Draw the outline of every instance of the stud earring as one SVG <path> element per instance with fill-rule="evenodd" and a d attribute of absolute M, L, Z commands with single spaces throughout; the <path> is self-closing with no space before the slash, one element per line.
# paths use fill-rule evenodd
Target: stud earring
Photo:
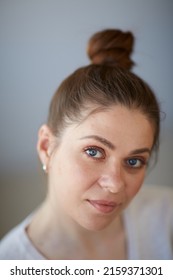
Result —
<path fill-rule="evenodd" d="M 44 163 L 42 167 L 42 168 L 45 173 L 47 172 L 47 167 Z"/>

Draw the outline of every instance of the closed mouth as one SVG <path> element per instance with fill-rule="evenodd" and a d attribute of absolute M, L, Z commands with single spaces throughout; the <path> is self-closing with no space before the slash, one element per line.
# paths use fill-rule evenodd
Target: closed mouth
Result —
<path fill-rule="evenodd" d="M 89 203 L 97 210 L 102 213 L 110 213 L 114 211 L 120 204 L 117 203 L 112 201 L 100 200 L 88 200 Z"/>

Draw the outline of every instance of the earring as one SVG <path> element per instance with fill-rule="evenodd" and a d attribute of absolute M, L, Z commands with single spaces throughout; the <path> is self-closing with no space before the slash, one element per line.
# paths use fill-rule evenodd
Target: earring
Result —
<path fill-rule="evenodd" d="M 45 173 L 47 172 L 47 168 L 46 164 L 43 164 L 42 168 Z"/>

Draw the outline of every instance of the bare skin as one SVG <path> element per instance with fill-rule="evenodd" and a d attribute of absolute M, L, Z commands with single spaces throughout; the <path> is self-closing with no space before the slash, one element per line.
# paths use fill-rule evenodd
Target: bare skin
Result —
<path fill-rule="evenodd" d="M 83 259 L 87 260 L 92 259 L 126 259 L 126 242 L 125 233 L 123 227 L 122 221 L 119 216 L 112 224 L 98 234 L 98 232 L 89 231 L 77 225 L 70 226 L 70 223 L 68 228 L 64 228 L 59 226 L 60 222 L 57 222 L 57 227 L 52 228 L 52 224 L 49 219 L 50 215 L 44 211 L 47 210 L 47 205 L 43 205 L 40 209 L 30 225 L 27 229 L 28 235 L 33 243 L 36 247 L 39 252 L 47 259 L 53 259 L 70 260 L 74 259 L 78 260 Z"/>
<path fill-rule="evenodd" d="M 112 107 L 105 111 L 89 115 L 83 122 L 77 124 L 73 124 L 66 128 L 59 143 L 46 125 L 42 126 L 39 132 L 38 144 L 37 147 L 41 162 L 47 166 L 48 184 L 48 192 L 47 197 L 41 208 L 37 212 L 27 230 L 28 235 L 35 246 L 47 259 L 127 259 L 127 254 L 126 239 L 122 216 L 122 211 L 139 191 L 144 180 L 147 163 L 149 159 L 153 142 L 153 126 L 140 111 L 128 109 L 118 105 Z"/>

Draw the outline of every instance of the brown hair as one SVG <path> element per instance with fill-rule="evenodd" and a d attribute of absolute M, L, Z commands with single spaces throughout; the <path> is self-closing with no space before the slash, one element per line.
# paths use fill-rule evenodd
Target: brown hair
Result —
<path fill-rule="evenodd" d="M 110 30 L 106 30 L 99 32 L 98 32 L 91 37 L 88 43 L 87 53 L 89 57 L 93 64 L 102 64 L 116 66 L 118 65 L 126 69 L 131 69 L 134 64 L 135 63 L 131 60 L 130 56 L 133 50 L 134 38 L 132 33 L 130 32 L 123 32 L 120 30 L 108 29 Z"/>
<path fill-rule="evenodd" d="M 131 61 L 130 57 L 133 47 L 134 38 L 131 32 L 125 32 L 118 30 L 109 29 L 96 33 L 90 38 L 87 49 L 88 56 L 89 56 L 93 63 L 92 64 L 78 69 L 63 81 L 53 96 L 50 106 L 48 120 L 48 125 L 54 134 L 54 135 L 59 136 L 63 129 L 69 122 L 78 121 L 82 118 L 82 114 L 89 104 L 95 105 L 100 108 L 105 109 L 113 105 L 119 104 L 129 108 L 130 109 L 139 109 L 149 120 L 154 126 L 154 135 L 153 148 L 158 148 L 159 143 L 160 121 L 160 111 L 158 102 L 151 88 L 140 78 L 131 72 L 130 70 L 134 63 Z"/>

